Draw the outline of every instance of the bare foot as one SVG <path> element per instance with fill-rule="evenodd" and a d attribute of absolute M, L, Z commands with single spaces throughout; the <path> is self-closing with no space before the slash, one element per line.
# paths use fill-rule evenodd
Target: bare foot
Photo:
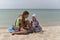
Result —
<path fill-rule="evenodd" d="M 15 33 L 12 33 L 12 35 L 15 35 Z"/>

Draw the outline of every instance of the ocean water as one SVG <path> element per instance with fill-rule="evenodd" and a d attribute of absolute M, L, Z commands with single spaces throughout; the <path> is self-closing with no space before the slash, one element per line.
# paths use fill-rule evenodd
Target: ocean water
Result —
<path fill-rule="evenodd" d="M 15 20 L 16 20 L 19 15 L 19 14 L 23 14 L 21 13 L 26 10 L 29 11 L 30 14 L 28 18 L 30 21 L 31 19 L 32 14 L 36 14 L 37 18 L 37 19 L 42 26 L 57 26 L 55 25 L 59 26 L 60 24 L 60 9 L 0 9 L 0 27 L 6 27 L 12 25 L 14 25 Z"/>

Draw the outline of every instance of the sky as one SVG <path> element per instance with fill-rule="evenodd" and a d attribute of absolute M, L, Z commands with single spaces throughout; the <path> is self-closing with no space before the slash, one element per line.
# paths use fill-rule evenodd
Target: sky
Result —
<path fill-rule="evenodd" d="M 0 9 L 60 9 L 60 0 L 0 0 Z"/>

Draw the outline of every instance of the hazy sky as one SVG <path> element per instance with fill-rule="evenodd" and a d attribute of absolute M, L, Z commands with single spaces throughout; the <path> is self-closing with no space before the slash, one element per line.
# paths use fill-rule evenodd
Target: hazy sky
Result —
<path fill-rule="evenodd" d="M 0 0 L 0 9 L 27 9 L 25 8 L 30 9 L 30 8 L 33 9 L 60 9 L 60 0 Z"/>

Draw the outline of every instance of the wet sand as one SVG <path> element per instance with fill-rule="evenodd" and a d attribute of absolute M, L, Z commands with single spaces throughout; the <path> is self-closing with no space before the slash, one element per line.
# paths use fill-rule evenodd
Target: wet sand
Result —
<path fill-rule="evenodd" d="M 11 35 L 11 33 L 9 33 L 7 29 L 0 29 L 0 40 L 60 40 L 60 26 L 46 26 L 48 27 L 43 27 L 44 32 L 43 33 L 39 32 L 40 33 L 34 33 L 26 35 L 13 35 L 15 36 Z"/>

